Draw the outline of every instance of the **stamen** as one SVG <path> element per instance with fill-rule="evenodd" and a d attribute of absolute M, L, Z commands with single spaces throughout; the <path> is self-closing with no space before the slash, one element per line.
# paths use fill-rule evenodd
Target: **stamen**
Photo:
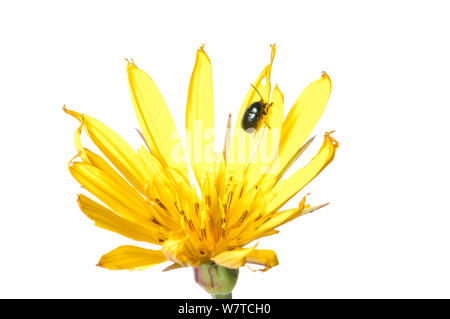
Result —
<path fill-rule="evenodd" d="M 155 199 L 155 203 L 163 209 L 167 211 L 167 209 L 161 201 L 157 198 Z"/>
<path fill-rule="evenodd" d="M 260 212 L 257 217 L 256 217 L 254 221 L 256 222 L 257 221 L 264 215 Z"/>
<path fill-rule="evenodd" d="M 228 213 L 231 203 L 233 194 L 232 190 L 231 192 L 229 192 L 226 206 L 226 210 Z"/>
<path fill-rule="evenodd" d="M 206 238 L 206 230 L 207 229 L 203 228 L 201 230 L 201 237 L 204 241 Z"/>
<path fill-rule="evenodd" d="M 178 206 L 176 201 L 174 201 L 174 205 L 177 210 L 180 215 L 181 213 L 181 211 Z"/>
<path fill-rule="evenodd" d="M 194 226 L 192 222 L 192 220 L 188 219 L 186 215 L 184 213 L 183 218 L 184 224 L 186 224 L 193 233 L 195 230 Z"/>
<path fill-rule="evenodd" d="M 160 226 L 162 226 L 155 217 L 152 217 L 151 220 L 152 222 Z"/>
<path fill-rule="evenodd" d="M 195 207 L 196 216 L 198 217 L 199 215 L 199 203 L 195 203 L 194 207 Z"/>
<path fill-rule="evenodd" d="M 239 198 L 241 198 L 244 190 L 244 187 L 241 187 L 239 195 L 238 199 Z"/>
<path fill-rule="evenodd" d="M 225 219 L 222 219 L 221 225 L 220 228 L 219 239 L 222 239 L 225 235 L 226 228 L 226 224 Z"/>
<path fill-rule="evenodd" d="M 191 219 L 188 220 L 188 225 L 190 229 L 194 232 L 195 231 L 195 227 Z"/>
<path fill-rule="evenodd" d="M 236 226 L 239 226 L 244 220 L 248 213 L 248 210 L 245 210 L 243 214 L 241 216 L 236 224 Z"/>

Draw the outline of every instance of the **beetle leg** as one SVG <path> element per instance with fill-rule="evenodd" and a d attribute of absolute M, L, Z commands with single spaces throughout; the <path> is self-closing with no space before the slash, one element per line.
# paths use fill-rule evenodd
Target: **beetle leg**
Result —
<path fill-rule="evenodd" d="M 265 115 L 269 114 L 268 113 L 269 108 L 274 104 L 272 102 L 268 104 L 267 103 L 263 113 Z"/>

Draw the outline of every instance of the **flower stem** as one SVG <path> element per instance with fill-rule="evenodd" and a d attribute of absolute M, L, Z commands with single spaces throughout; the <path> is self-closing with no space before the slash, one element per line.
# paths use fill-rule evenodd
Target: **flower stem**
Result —
<path fill-rule="evenodd" d="M 232 294 L 231 292 L 228 294 L 221 294 L 211 295 L 213 299 L 232 299 Z"/>

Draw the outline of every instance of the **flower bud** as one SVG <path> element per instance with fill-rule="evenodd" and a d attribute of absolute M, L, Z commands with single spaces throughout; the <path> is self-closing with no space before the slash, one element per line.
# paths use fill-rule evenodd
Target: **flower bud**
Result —
<path fill-rule="evenodd" d="M 231 299 L 233 289 L 236 284 L 238 277 L 239 273 L 239 269 L 232 269 L 221 266 L 214 263 L 206 263 L 194 268 L 194 273 L 195 281 L 210 294 L 211 294 L 214 299 Z"/>

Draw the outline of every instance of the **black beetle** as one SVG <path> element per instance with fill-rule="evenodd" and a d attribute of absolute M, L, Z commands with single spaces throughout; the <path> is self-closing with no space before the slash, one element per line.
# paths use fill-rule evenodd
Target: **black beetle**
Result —
<path fill-rule="evenodd" d="M 253 102 L 245 111 L 241 121 L 241 126 L 243 130 L 249 133 L 253 133 L 258 127 L 263 119 L 264 116 L 268 114 L 269 107 L 273 104 L 264 103 L 263 99 L 261 95 L 256 88 L 252 85 L 261 98 L 261 101 Z M 265 124 L 269 127 L 269 126 L 266 122 Z"/>

